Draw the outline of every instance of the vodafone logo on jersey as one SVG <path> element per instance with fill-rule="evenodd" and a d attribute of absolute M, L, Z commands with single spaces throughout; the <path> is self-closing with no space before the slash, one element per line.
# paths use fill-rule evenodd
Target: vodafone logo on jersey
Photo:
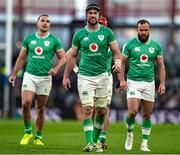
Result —
<path fill-rule="evenodd" d="M 35 48 L 35 52 L 37 55 L 41 55 L 43 53 L 43 49 L 41 47 L 37 47 Z"/>
<path fill-rule="evenodd" d="M 142 54 L 140 57 L 141 62 L 147 62 L 148 60 L 148 56 L 146 54 Z"/>
<path fill-rule="evenodd" d="M 96 52 L 98 49 L 98 45 L 95 43 L 91 43 L 89 47 L 92 52 Z"/>

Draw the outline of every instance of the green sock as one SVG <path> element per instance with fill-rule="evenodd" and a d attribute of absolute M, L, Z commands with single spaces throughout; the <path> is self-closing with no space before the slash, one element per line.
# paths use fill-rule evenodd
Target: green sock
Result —
<path fill-rule="evenodd" d="M 42 131 L 36 131 L 35 138 L 36 139 L 42 139 Z"/>
<path fill-rule="evenodd" d="M 24 130 L 26 134 L 31 134 L 32 132 L 31 121 L 27 122 L 24 122 Z"/>
<path fill-rule="evenodd" d="M 142 127 L 142 137 L 144 140 L 148 140 L 151 130 L 152 124 L 151 125 L 151 120 L 143 120 L 142 125 L 141 129 Z"/>
<path fill-rule="evenodd" d="M 126 123 L 126 127 L 128 132 L 132 132 L 134 128 L 135 120 L 135 118 L 130 118 L 127 116 L 125 121 Z"/>
<path fill-rule="evenodd" d="M 107 132 L 101 132 L 99 136 L 99 141 L 101 142 L 105 142 L 106 140 Z"/>
<path fill-rule="evenodd" d="M 93 140 L 96 144 L 99 138 L 99 136 L 101 132 L 105 119 L 105 116 L 103 116 L 99 117 L 95 116 L 94 124 L 93 139 Z"/>
<path fill-rule="evenodd" d="M 83 121 L 83 127 L 85 135 L 85 136 L 87 143 L 93 144 L 93 123 L 92 119 L 87 119 Z"/>

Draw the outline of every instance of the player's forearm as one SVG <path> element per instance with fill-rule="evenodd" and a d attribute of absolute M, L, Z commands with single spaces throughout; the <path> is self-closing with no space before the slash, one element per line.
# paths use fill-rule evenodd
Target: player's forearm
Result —
<path fill-rule="evenodd" d="M 117 76 L 120 82 L 121 77 L 121 73 L 117 73 Z"/>
<path fill-rule="evenodd" d="M 58 72 L 62 66 L 66 63 L 66 57 L 64 56 L 63 58 L 59 59 L 58 63 L 54 66 L 54 69 Z"/>
<path fill-rule="evenodd" d="M 26 60 L 27 59 L 24 59 L 20 57 L 18 57 L 15 64 L 13 71 L 12 75 L 13 74 L 15 76 L 16 76 L 18 72 L 23 66 Z"/>
<path fill-rule="evenodd" d="M 65 67 L 64 76 L 65 78 L 69 77 L 70 74 L 73 69 L 74 65 L 75 67 L 76 62 L 76 58 L 71 56 L 72 57 L 68 57 L 67 62 Z"/>
<path fill-rule="evenodd" d="M 113 58 L 116 63 L 117 60 L 121 60 L 121 57 L 119 49 L 116 53 L 115 51 Z"/>
<path fill-rule="evenodd" d="M 119 80 L 121 81 L 125 80 L 125 63 L 123 62 L 121 62 L 121 73 L 119 74 L 118 75 Z"/>
<path fill-rule="evenodd" d="M 112 43 L 111 42 L 110 47 L 113 53 L 113 57 L 114 61 L 118 59 L 121 59 L 121 52 L 118 46 L 118 45 L 117 41 L 116 41 Z"/>
<path fill-rule="evenodd" d="M 165 66 L 164 65 L 160 65 L 159 68 L 160 82 L 161 84 L 165 84 L 165 79 L 166 75 Z"/>

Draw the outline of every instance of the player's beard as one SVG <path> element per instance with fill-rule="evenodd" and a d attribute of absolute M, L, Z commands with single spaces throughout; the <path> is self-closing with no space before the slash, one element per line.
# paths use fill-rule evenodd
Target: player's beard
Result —
<path fill-rule="evenodd" d="M 94 21 L 95 22 L 90 21 L 92 20 L 92 18 L 87 21 L 89 25 L 96 25 L 98 23 L 98 19 L 94 18 L 93 17 Z"/>
<path fill-rule="evenodd" d="M 143 43 L 147 42 L 147 41 L 149 38 L 149 34 L 145 35 L 139 35 L 138 33 L 138 39 Z"/>

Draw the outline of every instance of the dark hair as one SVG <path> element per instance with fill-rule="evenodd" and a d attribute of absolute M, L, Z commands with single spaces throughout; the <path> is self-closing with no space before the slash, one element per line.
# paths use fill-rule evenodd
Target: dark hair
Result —
<path fill-rule="evenodd" d="M 150 25 L 149 21 L 145 19 L 142 19 L 138 21 L 137 24 L 137 28 L 140 23 L 141 25 L 145 23 L 147 23 L 150 27 Z"/>
<path fill-rule="evenodd" d="M 44 16 L 48 17 L 50 16 L 46 14 L 43 14 L 39 15 L 39 16 L 37 20 L 38 22 L 42 16 Z"/>
<path fill-rule="evenodd" d="M 101 10 L 99 5 L 95 4 L 89 4 L 86 9 L 86 14 L 89 10 L 93 9 L 98 11 L 99 13 L 100 11 Z"/>

